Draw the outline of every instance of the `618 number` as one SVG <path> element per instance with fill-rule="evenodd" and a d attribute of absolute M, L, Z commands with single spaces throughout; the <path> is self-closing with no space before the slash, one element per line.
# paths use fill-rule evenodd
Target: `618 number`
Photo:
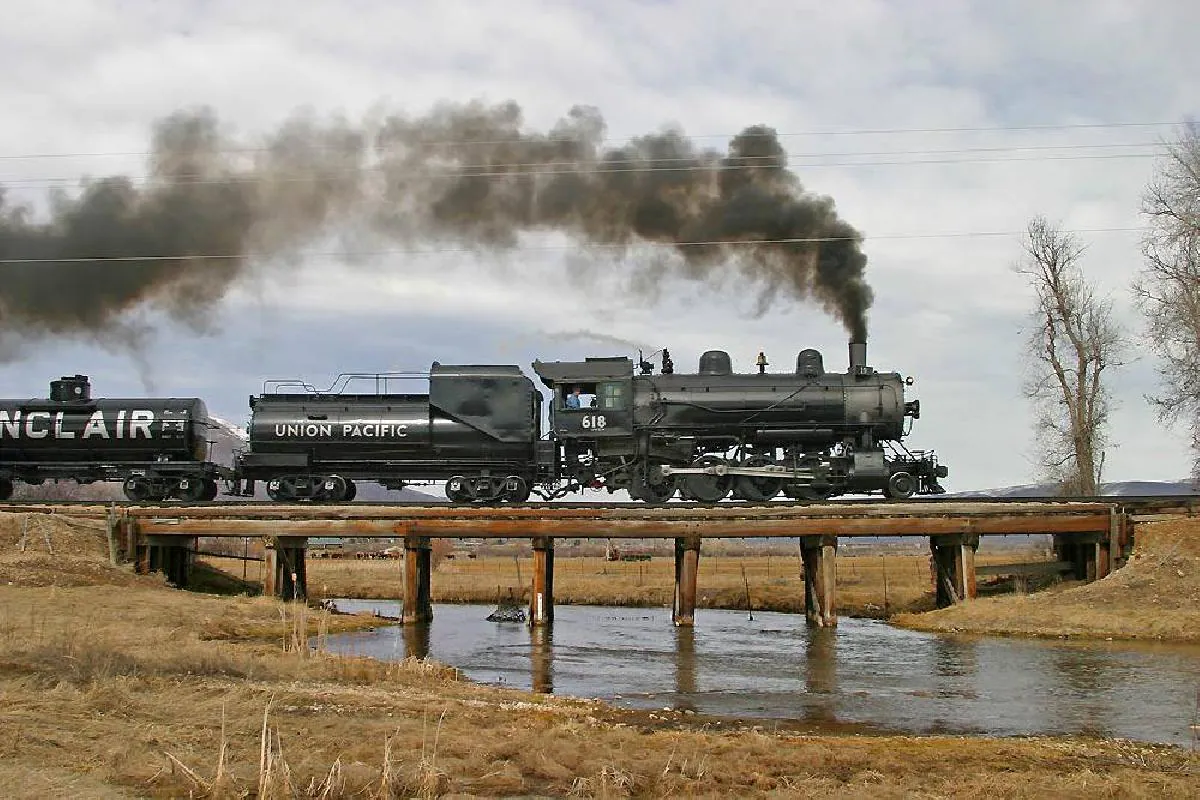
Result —
<path fill-rule="evenodd" d="M 586 415 L 581 418 L 581 424 L 583 429 L 601 430 L 606 427 L 607 421 L 605 417 L 601 415 Z"/>

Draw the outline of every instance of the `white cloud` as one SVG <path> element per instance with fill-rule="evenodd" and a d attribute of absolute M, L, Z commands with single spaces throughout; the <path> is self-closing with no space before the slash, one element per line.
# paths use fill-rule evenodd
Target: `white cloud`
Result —
<path fill-rule="evenodd" d="M 1191 45 L 1200 7 L 1184 3 L 885 3 L 692 2 L 576 4 L 532 2 L 346 3 L 177 3 L 121 12 L 104 3 L 8 3 L 0 36 L 1 103 L 0 154 L 144 151 L 152 121 L 180 107 L 211 103 L 236 130 L 265 132 L 300 105 L 357 118 L 381 102 L 419 114 L 438 100 L 516 99 L 531 125 L 545 128 L 576 102 L 599 105 L 617 140 L 677 121 L 691 134 L 730 134 L 749 124 L 766 123 L 786 134 L 844 129 L 980 127 L 1176 119 L 1195 108 L 1191 84 L 1200 56 Z M 587 330 L 671 346 L 682 369 L 709 347 L 724 347 L 744 366 L 762 348 L 777 369 L 787 369 L 797 350 L 813 344 L 825 351 L 827 369 L 844 368 L 845 333 L 814 306 L 779 307 L 761 318 L 750 318 L 751 294 L 734 283 L 710 290 L 671 282 L 650 302 L 632 302 L 622 279 L 580 280 L 581 262 L 552 253 L 517 253 L 497 264 L 450 256 L 390 256 L 358 268 L 322 256 L 301 269 L 262 269 L 232 292 L 217 316 L 221 334 L 200 340 L 170 327 L 147 349 L 159 391 L 205 386 L 219 393 L 221 414 L 235 418 L 263 377 L 310 366 L 315 374 L 393 364 L 393 356 L 423 363 L 473 347 L 478 360 L 527 361 L 547 350 L 568 358 L 610 350 L 602 341 L 542 342 L 546 332 Z M 1029 417 L 1019 391 L 1020 333 L 1029 296 L 1010 266 L 1020 253 L 1015 237 L 868 239 L 869 276 L 879 298 L 871 315 L 871 357 L 878 367 L 916 374 L 924 409 L 913 443 L 943 450 L 958 490 L 1028 480 Z M 843 217 L 870 235 L 1019 230 L 1038 212 L 1076 229 L 1139 226 L 1138 197 L 1154 166 L 1149 159 L 1034 160 L 987 164 L 981 159 L 1049 155 L 1033 151 L 926 155 L 974 163 L 798 168 L 806 187 L 834 198 Z M 782 137 L 793 154 L 838 153 L 1148 142 L 1170 130 L 1132 128 Z M 1152 388 L 1150 365 L 1139 365 L 1113 385 L 1123 404 L 1113 419 L 1112 479 L 1177 477 L 1188 465 L 1180 437 L 1160 429 L 1140 395 Z M 1141 324 L 1128 307 L 1127 285 L 1139 261 L 1137 237 L 1126 232 L 1086 235 L 1088 271 L 1116 298 L 1123 319 L 1133 331 Z M 65 344 L 32 351 L 25 363 L 7 368 L 25 385 L 39 386 L 69 358 L 95 358 L 107 382 L 138 387 L 137 371 L 126 362 Z M 139 156 L 0 161 L 0 183 L 54 176 L 144 171 Z M 907 155 L 831 158 L 827 162 L 909 159 Z M 174 348 L 191 353 L 192 367 L 165 356 Z M 42 198 L 40 187 L 15 191 L 17 198 Z M 1105 154 L 1115 150 L 1063 150 L 1059 154 Z"/>

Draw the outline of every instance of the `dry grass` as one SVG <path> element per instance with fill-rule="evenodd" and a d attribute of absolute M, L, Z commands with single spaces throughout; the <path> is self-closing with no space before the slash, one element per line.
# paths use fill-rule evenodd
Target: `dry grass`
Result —
<path fill-rule="evenodd" d="M 1200 642 L 1200 520 L 1181 520 L 1137 525 L 1136 545 L 1129 563 L 1102 580 L 1093 583 L 1064 585 L 1031 595 L 990 598 L 921 615 L 903 615 L 892 621 L 905 626 L 924 630 L 1029 635 L 1045 637 L 1078 637 L 1128 639 L 1153 639 Z"/>

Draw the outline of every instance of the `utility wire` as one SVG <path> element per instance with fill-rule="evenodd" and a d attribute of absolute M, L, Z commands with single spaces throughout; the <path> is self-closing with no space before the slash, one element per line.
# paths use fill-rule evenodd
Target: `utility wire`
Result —
<path fill-rule="evenodd" d="M 758 169 L 763 166 L 757 163 L 743 164 L 702 163 L 683 166 L 643 166 L 639 164 L 579 167 L 569 164 L 550 165 L 544 168 L 532 169 L 520 164 L 471 167 L 447 167 L 445 171 L 426 177 L 456 180 L 468 178 L 506 178 L 529 176 L 671 173 L 700 171 L 723 172 Z M 790 157 L 786 165 L 792 169 L 837 168 L 853 168 L 885 166 L 992 164 L 1035 162 L 1145 159 L 1156 158 L 1161 153 L 1143 153 L 1090 154 L 1080 155 L 1045 155 L 1024 157 L 917 159 L 849 162 L 816 162 L 794 163 Z M 328 179 L 333 176 L 388 171 L 383 165 L 350 169 L 326 171 L 314 170 L 310 175 L 274 175 L 233 174 L 214 178 L 181 176 L 168 178 L 153 176 L 120 176 L 135 184 L 176 185 L 199 185 L 251 183 L 294 183 Z M 54 188 L 76 184 L 84 180 L 82 176 L 74 178 L 35 178 L 0 181 L 0 186 L 25 189 Z"/>
<path fill-rule="evenodd" d="M 745 246 L 803 244 L 874 240 L 909 240 L 965 238 L 990 238 L 1026 235 L 1026 231 L 972 231 L 958 232 L 894 234 L 854 237 L 849 236 L 813 237 L 743 240 L 715 240 L 691 242 L 661 242 L 638 240 L 635 245 L 671 248 Z M 270 254 L 248 252 L 228 254 L 149 255 L 141 256 L 37 258 L 1 258 L 0 265 L 75 263 L 171 262 L 176 261 L 270 258 Z M 421 250 L 413 249 L 386 249 L 363 251 L 329 251 L 309 253 L 309 257 L 343 258 L 392 255 L 415 256 L 460 253 L 477 253 L 479 248 L 467 247 L 447 247 Z M 517 246 L 509 249 L 527 252 L 556 252 L 595 249 L 602 250 L 626 249 L 629 244 L 586 244 Z M 1063 230 L 1064 234 L 1083 234 L 1145 232 L 1147 227 L 1104 227 L 1098 228 Z"/>
<path fill-rule="evenodd" d="M 731 139 L 737 136 L 787 138 L 950 133 L 973 133 L 1050 131 L 1177 127 L 1180 120 L 1153 122 L 1125 122 L 1058 124 L 1041 124 L 1017 126 L 976 126 L 908 128 L 870 128 L 797 131 L 780 133 L 758 132 L 745 132 L 720 134 L 680 135 L 687 140 L 714 139 Z M 579 136 L 541 136 L 525 135 L 506 139 L 472 140 L 448 140 L 430 139 L 404 142 L 405 146 L 442 147 L 461 147 L 507 145 L 542 146 L 582 141 Z M 0 154 L 0 161 L 21 160 L 150 156 L 154 152 L 142 151 L 53 152 Z M 271 146 L 218 148 L 216 152 L 237 153 L 269 152 Z M 647 134 L 609 140 L 631 142 Z"/>

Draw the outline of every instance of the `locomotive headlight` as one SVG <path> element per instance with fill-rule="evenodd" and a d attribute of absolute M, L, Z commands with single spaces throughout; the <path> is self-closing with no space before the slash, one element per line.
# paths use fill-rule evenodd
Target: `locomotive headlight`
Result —
<path fill-rule="evenodd" d="M 914 383 L 914 378 L 911 376 L 909 376 L 905 378 L 904 382 L 906 386 L 912 386 Z"/>

